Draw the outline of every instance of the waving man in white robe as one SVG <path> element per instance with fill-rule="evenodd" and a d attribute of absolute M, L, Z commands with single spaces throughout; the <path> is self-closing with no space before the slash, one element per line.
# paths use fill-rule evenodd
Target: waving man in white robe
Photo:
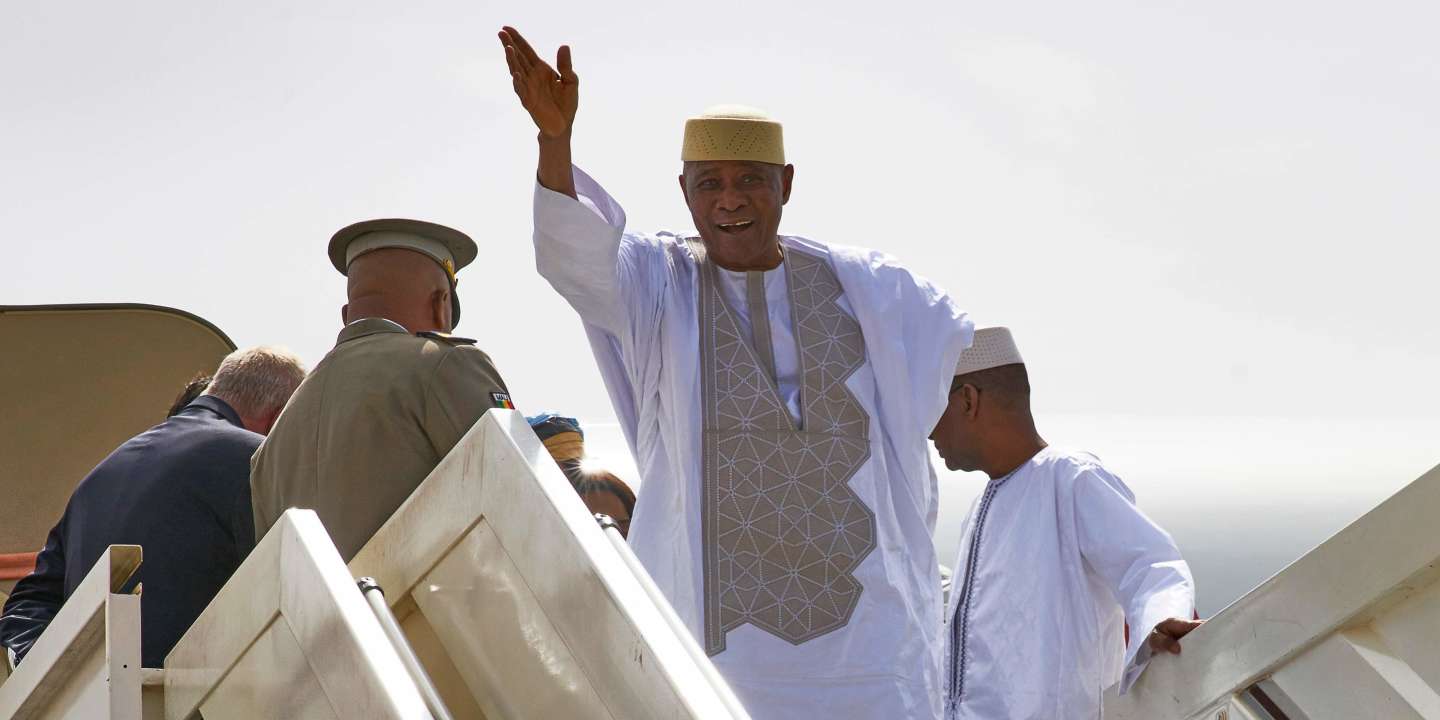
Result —
<path fill-rule="evenodd" d="M 534 239 L 539 271 L 582 317 L 614 406 L 639 465 L 643 482 L 628 538 L 637 555 L 754 717 L 934 718 L 940 713 L 939 576 L 931 539 L 938 492 L 925 441 L 945 406 L 945 393 L 960 352 L 971 341 L 972 323 L 946 294 L 882 254 L 777 234 L 795 172 L 785 161 L 780 124 L 744 107 L 719 109 L 687 122 L 679 183 L 699 235 L 633 234 L 617 201 L 571 162 L 570 137 L 579 98 L 569 48 L 561 47 L 553 70 L 515 30 L 500 33 L 516 92 L 539 129 L 539 167 L 534 199 Z"/>
<path fill-rule="evenodd" d="M 1102 690 L 1120 680 L 1123 693 L 1142 671 L 1154 651 L 1180 652 L 1179 638 L 1193 629 L 1194 585 L 1190 571 L 1170 536 L 1138 510 L 1131 491 L 1093 455 L 1048 446 L 1036 431 L 1030 411 L 1028 374 L 1007 328 L 985 328 L 975 332 L 973 346 L 962 353 L 947 408 L 932 438 L 950 470 L 983 471 L 992 478 L 966 518 L 947 611 L 945 717 L 949 720 L 1099 720 Z"/>

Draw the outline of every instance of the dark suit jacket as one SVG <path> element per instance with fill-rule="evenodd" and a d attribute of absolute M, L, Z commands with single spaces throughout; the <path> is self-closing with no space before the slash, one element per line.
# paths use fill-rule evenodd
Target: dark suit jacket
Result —
<path fill-rule="evenodd" d="M 224 400 L 202 395 L 173 417 L 122 444 L 84 478 L 74 492 L 60 521 L 50 532 L 33 573 L 17 583 L 0 617 L 0 643 L 22 658 L 110 544 L 134 544 L 143 546 L 143 562 L 132 585 L 143 582 L 142 619 L 142 664 L 161 668 L 164 658 L 255 545 L 249 486 L 249 461 L 263 437 L 242 428 L 238 414 Z"/>

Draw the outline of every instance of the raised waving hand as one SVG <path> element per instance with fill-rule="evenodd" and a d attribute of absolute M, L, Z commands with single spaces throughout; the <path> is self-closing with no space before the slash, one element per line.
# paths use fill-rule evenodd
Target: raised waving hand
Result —
<path fill-rule="evenodd" d="M 542 138 L 560 138 L 569 136 L 578 106 L 578 78 L 573 69 L 569 47 L 563 45 L 559 48 L 556 59 L 558 71 L 538 55 L 525 38 L 516 29 L 506 26 L 498 34 L 504 50 L 514 91 L 538 128 Z"/>

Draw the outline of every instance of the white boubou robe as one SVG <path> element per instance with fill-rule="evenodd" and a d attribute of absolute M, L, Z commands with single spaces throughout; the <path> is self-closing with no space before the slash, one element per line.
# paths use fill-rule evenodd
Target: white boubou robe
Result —
<path fill-rule="evenodd" d="M 1119 681 L 1126 692 L 1151 658 L 1146 637 L 1160 621 L 1171 617 L 1192 618 L 1195 583 L 1173 539 L 1135 506 L 1133 493 L 1093 455 L 1048 447 L 1007 476 L 990 480 L 965 520 L 946 613 L 946 719 L 1005 720 L 1100 719 L 1102 691 Z"/>
<path fill-rule="evenodd" d="M 932 718 L 940 715 L 941 609 L 938 569 L 931 538 L 938 508 L 936 478 L 929 462 L 927 436 L 945 408 L 946 392 L 960 352 L 970 344 L 974 325 L 946 294 L 881 253 L 826 245 L 798 237 L 782 236 L 786 265 L 768 272 L 731 273 L 706 262 L 697 239 L 626 233 L 624 211 L 600 186 L 577 168 L 574 174 L 579 202 L 536 184 L 534 204 L 537 269 L 581 316 L 614 407 L 638 464 L 642 483 L 628 539 L 634 551 L 750 712 L 757 718 L 836 717 Z M 709 556 L 706 488 L 714 485 L 707 470 L 728 457 L 715 454 L 715 386 L 733 400 L 738 385 L 764 390 L 718 414 L 770 404 L 766 423 L 779 423 L 780 444 L 806 442 L 807 418 L 837 409 L 829 428 L 852 429 L 845 473 L 824 495 L 847 498 L 833 538 L 851 538 L 841 531 L 860 528 L 870 544 L 852 547 L 851 566 L 833 566 L 821 580 L 839 601 L 826 607 L 784 605 L 747 616 L 752 622 L 713 622 L 715 563 Z M 747 559 L 739 552 L 722 560 L 733 602 L 754 602 L 755 584 L 783 582 L 751 557 L 753 576 L 736 570 Z M 719 342 L 725 356 L 765 357 L 772 378 L 742 377 L 717 356 L 716 339 L 700 332 L 701 313 L 729 327 Z M 814 403 L 817 359 L 827 368 L 832 402 L 822 407 Z M 815 341 L 816 327 L 837 332 L 833 364 Z M 817 499 L 760 498 L 788 514 Z M 791 454 L 831 457 L 814 446 Z M 793 566 L 790 581 L 797 588 L 807 580 Z M 806 530 L 793 521 L 776 535 Z M 753 467 L 727 468 L 732 475 L 755 471 Z M 755 339 L 769 335 L 769 349 Z"/>

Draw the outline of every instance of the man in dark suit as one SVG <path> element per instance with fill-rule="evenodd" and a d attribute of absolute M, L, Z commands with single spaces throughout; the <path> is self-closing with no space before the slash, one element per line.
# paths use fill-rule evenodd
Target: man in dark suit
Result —
<path fill-rule="evenodd" d="M 288 352 L 271 348 L 255 348 L 234 352 L 223 360 L 207 390 L 167 420 L 122 444 L 90 472 L 76 488 L 59 523 L 50 532 L 33 573 L 17 583 L 0 616 L 0 642 L 13 665 L 27 653 L 109 544 L 141 544 L 145 559 L 132 583 L 143 583 L 141 643 L 143 665 L 156 668 L 255 545 L 249 489 L 249 460 L 305 374 L 299 360 Z"/>

